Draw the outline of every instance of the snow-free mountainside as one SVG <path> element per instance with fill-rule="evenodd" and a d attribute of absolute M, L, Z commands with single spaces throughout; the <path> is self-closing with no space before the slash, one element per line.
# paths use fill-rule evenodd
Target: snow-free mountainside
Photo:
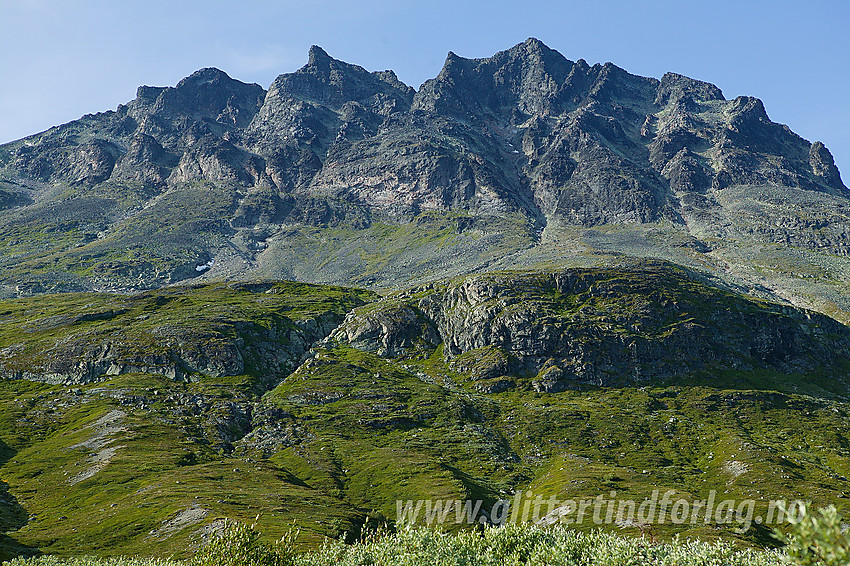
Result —
<path fill-rule="evenodd" d="M 451 536 L 401 525 L 398 501 L 479 501 L 483 523 L 493 523 L 496 504 L 526 492 L 559 499 L 613 497 L 639 502 L 668 491 L 683 500 L 754 500 L 753 515 L 767 516 L 771 500 L 811 500 L 812 508 L 846 504 L 850 486 L 850 194 L 823 143 L 811 143 L 771 120 L 756 98 L 726 99 L 715 86 L 672 73 L 658 79 L 634 76 L 613 65 L 571 61 L 533 39 L 486 59 L 466 59 L 450 53 L 440 74 L 414 91 L 389 71 L 369 72 L 312 47 L 307 65 L 264 88 L 239 82 L 216 69 L 201 69 L 173 87 L 141 87 L 132 102 L 0 147 L 0 559 L 39 554 L 154 557 L 202 565 L 226 561 L 202 554 L 229 536 L 250 540 L 258 553 L 285 535 L 281 563 L 342 564 L 384 563 L 402 553 L 417 563 L 717 564 L 781 564 L 773 526 L 741 518 L 648 525 L 637 521 L 584 522 L 573 529 L 442 525 Z M 48 556 L 27 564 L 59 564 Z"/>
<path fill-rule="evenodd" d="M 194 278 L 205 280 L 267 278 L 397 289 L 440 277 L 493 269 L 554 264 L 581 267 L 603 265 L 618 254 L 667 259 L 702 271 L 749 292 L 818 309 L 846 320 L 849 196 L 828 150 L 820 142 L 810 143 L 769 118 L 760 100 L 744 96 L 728 101 L 715 86 L 669 72 L 659 80 L 632 75 L 614 65 L 572 62 L 533 38 L 488 59 L 466 59 L 450 53 L 440 74 L 416 90 L 399 82 L 391 71 L 368 72 L 313 47 L 303 69 L 279 76 L 268 89 L 238 82 L 217 69 L 201 69 L 173 87 L 141 87 L 132 102 L 0 147 L 0 238 L 0 279 L 9 297 L 51 291 L 140 290 Z"/>

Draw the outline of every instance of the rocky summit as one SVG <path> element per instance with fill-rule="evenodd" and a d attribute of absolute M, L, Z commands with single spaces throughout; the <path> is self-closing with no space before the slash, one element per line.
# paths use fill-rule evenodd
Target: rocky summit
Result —
<path fill-rule="evenodd" d="M 277 78 L 267 90 L 211 68 L 198 71 L 171 87 L 142 87 L 127 104 L 0 147 L 0 558 L 39 553 L 189 557 L 233 520 L 255 524 L 266 540 L 293 539 L 302 550 L 335 539 L 358 540 L 402 522 L 398 502 L 476 501 L 486 524 L 500 501 L 531 492 L 543 500 L 621 496 L 639 502 L 668 491 L 688 500 L 754 501 L 753 511 L 766 518 L 773 500 L 847 503 L 850 483 L 850 195 L 827 149 L 772 121 L 758 98 L 726 99 L 718 87 L 673 73 L 659 79 L 634 76 L 614 65 L 569 60 L 534 38 L 484 60 L 449 54 L 441 73 L 415 90 L 388 71 L 370 72 L 311 47 L 305 67 Z M 668 537 L 681 534 L 770 546 L 772 525 L 709 520 L 683 524 L 606 523 L 603 528 Z M 459 517 L 445 528 L 467 528 Z"/>
<path fill-rule="evenodd" d="M 8 297 L 55 291 L 144 290 L 194 278 L 203 281 L 273 278 L 396 289 L 452 274 L 545 265 L 588 267 L 617 254 L 664 259 L 701 270 L 743 291 L 828 312 L 844 320 L 850 317 L 846 290 L 850 194 L 823 143 L 810 143 L 770 119 L 760 100 L 746 96 L 727 100 L 716 86 L 669 72 L 660 79 L 635 76 L 614 65 L 571 61 L 534 38 L 486 59 L 466 59 L 450 52 L 440 73 L 416 90 L 400 82 L 392 71 L 369 72 L 312 47 L 305 67 L 277 78 L 267 90 L 232 79 L 217 69 L 201 69 L 172 87 L 141 87 L 132 102 L 0 147 L 0 281 Z"/>

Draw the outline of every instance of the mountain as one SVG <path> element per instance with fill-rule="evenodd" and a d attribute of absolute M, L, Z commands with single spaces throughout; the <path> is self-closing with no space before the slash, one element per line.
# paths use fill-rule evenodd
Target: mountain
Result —
<path fill-rule="evenodd" d="M 312 47 L 305 67 L 277 78 L 268 90 L 236 81 L 217 69 L 201 69 L 173 87 L 139 87 L 136 99 L 114 111 L 97 114 L 0 147 L 0 235 L 6 247 L 0 254 L 0 275 L 7 297 L 54 291 L 143 290 L 190 279 L 202 281 L 267 278 L 397 289 L 443 276 L 519 266 L 594 266 L 622 254 L 668 260 L 696 269 L 738 290 L 823 311 L 842 320 L 850 319 L 846 280 L 850 194 L 823 143 L 810 143 L 770 119 L 758 98 L 726 99 L 716 86 L 670 73 L 659 79 L 634 76 L 613 65 L 571 61 L 533 38 L 488 59 L 466 59 L 450 53 L 440 74 L 415 90 L 401 83 L 391 71 L 373 72 L 333 59 L 319 47 Z"/>
<path fill-rule="evenodd" d="M 659 79 L 634 76 L 613 65 L 570 61 L 535 39 L 483 60 L 449 54 L 441 73 L 414 91 L 389 71 L 369 72 L 312 47 L 305 67 L 277 78 L 268 90 L 232 79 L 217 69 L 201 69 L 173 87 L 140 87 L 133 102 L 0 147 L 0 559 L 21 553 L 186 556 L 223 528 L 224 517 L 255 524 L 270 541 L 297 527 L 299 545 L 316 547 L 331 537 L 366 538 L 380 525 L 395 526 L 398 500 L 476 500 L 487 514 L 496 501 L 527 493 L 560 498 L 620 497 L 638 502 L 672 489 L 678 498 L 752 500 L 760 517 L 776 499 L 846 504 L 850 490 L 850 261 L 847 255 L 850 196 L 828 150 L 771 121 L 757 98 L 726 99 L 715 86 L 671 73 Z M 730 538 L 747 545 L 771 545 L 770 526 L 755 521 L 742 531 L 737 520 L 653 525 L 651 534 Z M 645 524 L 605 525 L 637 535 Z"/>

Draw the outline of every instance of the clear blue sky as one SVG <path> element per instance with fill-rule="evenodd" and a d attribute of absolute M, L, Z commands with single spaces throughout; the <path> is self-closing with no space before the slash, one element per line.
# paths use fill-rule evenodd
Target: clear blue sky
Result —
<path fill-rule="evenodd" d="M 295 70 L 306 62 L 308 46 L 316 43 L 337 58 L 374 70 L 394 69 L 401 80 L 415 87 L 437 74 L 449 49 L 464 57 L 485 57 L 534 36 L 572 60 L 583 58 L 592 63 L 610 61 L 635 74 L 658 77 L 669 70 L 717 84 L 728 98 L 743 94 L 761 97 L 772 119 L 785 124 L 810 141 L 821 140 L 831 149 L 847 184 L 850 177 L 850 0 L 716 0 L 708 1 L 622 0 L 554 1 L 333 0 L 235 1 L 209 0 L 0 0 L 0 142 L 10 141 L 77 118 L 86 113 L 108 110 L 134 98 L 137 85 L 171 85 L 200 67 L 216 66 L 238 79 L 267 87 L 278 74 Z"/>

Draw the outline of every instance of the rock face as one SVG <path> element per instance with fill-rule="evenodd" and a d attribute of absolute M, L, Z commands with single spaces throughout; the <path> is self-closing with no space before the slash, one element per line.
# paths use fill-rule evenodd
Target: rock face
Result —
<path fill-rule="evenodd" d="M 391 71 L 372 72 L 332 58 L 319 47 L 311 47 L 305 67 L 277 78 L 267 90 L 232 79 L 218 69 L 201 69 L 173 87 L 140 87 L 135 99 L 113 111 L 92 115 L 0 148 L 0 237 L 15 244 L 0 256 L 0 277 L 10 293 L 94 289 L 146 289 L 197 276 L 223 279 L 253 275 L 391 287 L 435 271 L 462 273 L 488 266 L 494 258 L 544 245 L 548 237 L 578 227 L 665 225 L 696 239 L 703 252 L 747 240 L 845 256 L 850 250 L 850 196 L 828 150 L 771 121 L 758 98 L 725 99 L 718 87 L 669 72 L 659 80 L 632 75 L 614 65 L 571 61 L 534 38 L 486 59 L 466 59 L 450 53 L 441 72 L 417 91 L 401 83 Z M 422 239 L 401 232 L 426 224 Z M 642 254 L 671 259 L 657 246 Z M 615 244 L 615 251 L 633 252 L 626 244 Z M 771 205 L 776 200 L 791 204 L 786 208 Z"/>
<path fill-rule="evenodd" d="M 699 191 L 736 184 L 772 183 L 847 195 L 829 152 L 821 143 L 811 144 L 769 119 L 760 100 L 743 96 L 728 102 L 715 86 L 670 73 L 660 80 L 633 76 L 612 64 L 590 66 L 582 60 L 573 62 L 532 39 L 487 59 L 469 60 L 450 53 L 440 74 L 416 91 L 400 82 L 391 71 L 373 73 L 334 59 L 314 45 L 305 68 L 278 77 L 268 90 L 232 79 L 218 69 L 201 69 L 173 87 L 139 87 L 136 99 L 115 111 L 90 116 L 7 146 L 6 173 L 32 179 L 93 185 L 109 179 L 141 181 L 158 189 L 195 179 L 237 182 L 246 186 L 267 185 L 284 192 L 345 193 L 379 209 L 388 197 L 375 187 L 409 203 L 409 207 L 472 208 L 476 196 L 498 207 L 540 207 L 545 215 L 584 223 L 647 221 L 672 212 L 671 191 Z M 681 181 L 683 169 L 699 181 Z M 381 147 L 392 146 L 393 154 L 373 150 Z"/>
<path fill-rule="evenodd" d="M 838 360 L 850 358 L 850 330 L 826 316 L 798 309 L 757 302 L 698 282 L 679 270 L 663 264 L 631 269 L 568 270 L 551 273 L 496 273 L 469 277 L 412 290 L 354 310 L 328 340 L 389 357 L 415 357 L 442 344 L 444 357 L 455 369 L 479 380 L 525 378 L 536 390 L 551 392 L 580 384 L 616 385 L 694 375 L 702 371 L 768 369 L 782 373 L 802 373 L 821 367 L 837 367 Z"/>

